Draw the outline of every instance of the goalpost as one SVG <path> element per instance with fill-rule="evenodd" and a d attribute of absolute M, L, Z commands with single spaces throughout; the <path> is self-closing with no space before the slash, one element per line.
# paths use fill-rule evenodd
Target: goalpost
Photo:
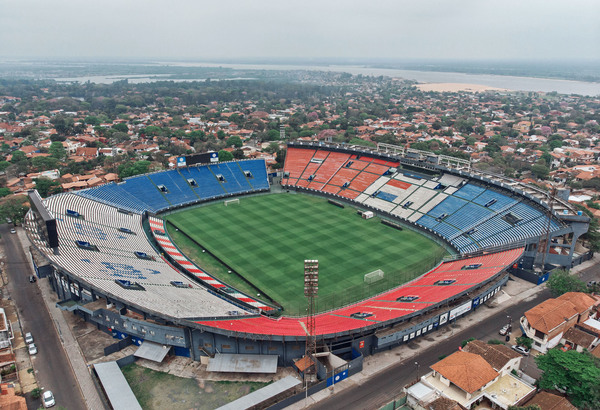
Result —
<path fill-rule="evenodd" d="M 380 269 L 371 272 L 364 275 L 364 281 L 365 283 L 370 284 L 378 281 L 384 278 L 384 272 Z"/>
<path fill-rule="evenodd" d="M 235 198 L 235 199 L 226 200 L 224 201 L 224 205 L 227 206 L 231 204 L 239 204 L 239 198 Z"/>

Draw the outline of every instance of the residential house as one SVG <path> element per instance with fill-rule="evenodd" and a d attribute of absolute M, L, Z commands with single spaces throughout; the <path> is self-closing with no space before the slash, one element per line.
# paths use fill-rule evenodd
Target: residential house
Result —
<path fill-rule="evenodd" d="M 541 391 L 525 404 L 525 406 L 532 406 L 536 405 L 542 410 L 577 410 L 577 408 L 573 405 L 564 397 L 558 395 L 543 391 Z"/>
<path fill-rule="evenodd" d="M 592 309 L 598 302 L 596 299 L 584 293 L 578 292 L 568 292 L 556 298 L 547 300 L 529 310 L 521 317 L 520 322 L 521 329 L 528 337 L 533 339 L 533 349 L 537 350 L 543 353 L 557 345 L 561 340 L 566 331 L 573 327 L 578 323 L 584 323 L 590 316 Z"/>
<path fill-rule="evenodd" d="M 483 342 L 474 343 L 467 349 L 456 352 L 431 366 L 432 372 L 421 377 L 420 381 L 406 389 L 408 404 L 414 409 L 429 410 L 434 402 L 441 397 L 454 401 L 464 408 L 469 409 L 477 406 L 482 403 L 489 408 L 499 408 L 506 409 L 510 406 L 520 405 L 534 395 L 536 389 L 511 374 L 511 369 L 519 367 L 521 358 L 503 349 L 496 346 L 487 347 Z M 465 350 L 471 350 L 478 353 L 474 353 Z M 495 365 L 500 371 L 495 370 Z"/>

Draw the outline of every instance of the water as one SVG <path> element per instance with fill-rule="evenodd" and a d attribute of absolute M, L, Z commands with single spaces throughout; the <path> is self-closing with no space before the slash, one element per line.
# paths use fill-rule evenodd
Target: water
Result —
<path fill-rule="evenodd" d="M 600 96 L 600 83 L 529 77 L 457 73 L 453 72 L 442 72 L 373 68 L 361 66 L 339 65 L 318 66 L 302 65 L 281 65 L 198 63 L 162 62 L 158 64 L 182 67 L 220 67 L 244 70 L 303 70 L 337 72 L 345 72 L 357 75 L 386 76 L 416 81 L 420 83 L 457 83 L 482 85 L 516 91 L 530 91 L 551 92 L 555 91 L 562 94 L 577 94 L 589 96 Z M 204 78 L 192 79 L 168 79 L 168 74 L 127 75 L 57 78 L 56 81 L 110 83 L 127 78 L 132 83 L 148 82 L 166 80 L 179 82 L 186 81 L 204 81 Z M 238 80 L 251 78 L 235 78 L 227 80 Z"/>
<path fill-rule="evenodd" d="M 126 80 L 130 83 L 134 84 L 155 82 L 160 81 L 187 82 L 200 81 L 198 82 L 206 81 L 206 78 L 182 79 L 170 78 L 171 74 L 140 74 L 138 75 L 120 75 L 98 76 L 72 77 L 51 78 L 56 81 L 63 83 L 84 83 L 88 82 L 99 84 L 111 84 L 118 81 Z M 233 78 L 217 79 L 212 78 L 211 81 L 221 81 L 244 80 L 255 80 L 255 78 L 237 77 Z"/>

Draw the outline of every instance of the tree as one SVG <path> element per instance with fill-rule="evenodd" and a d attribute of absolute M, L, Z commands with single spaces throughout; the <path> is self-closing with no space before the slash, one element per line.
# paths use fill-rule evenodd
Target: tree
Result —
<path fill-rule="evenodd" d="M 230 152 L 224 150 L 220 150 L 218 153 L 219 161 L 230 161 L 234 159 L 233 154 Z"/>
<path fill-rule="evenodd" d="M 122 179 L 128 177 L 141 174 L 145 174 L 149 171 L 150 161 L 143 160 L 141 161 L 137 161 L 132 163 L 130 162 L 123 164 L 121 164 L 118 168 L 119 177 Z"/>
<path fill-rule="evenodd" d="M 525 347 L 528 349 L 532 349 L 533 339 L 529 338 L 525 336 L 520 336 L 522 337 L 517 337 L 516 340 L 517 345 Z"/>
<path fill-rule="evenodd" d="M 0 219 L 6 220 L 4 219 L 10 218 L 13 222 L 15 224 L 21 223 L 29 208 L 24 204 L 28 201 L 25 196 L 20 195 L 18 196 L 12 196 L 6 197 L 0 205 Z"/>
<path fill-rule="evenodd" d="M 536 356 L 535 361 L 538 367 L 543 373 L 541 377 L 538 381 L 540 388 L 547 389 L 563 389 L 576 407 L 581 408 L 600 409 L 600 361 L 587 352 L 580 353 L 575 350 L 563 351 L 557 348 L 550 350 L 544 355 Z"/>
<path fill-rule="evenodd" d="M 532 173 L 539 179 L 545 179 L 548 177 L 550 170 L 546 165 L 540 164 L 536 164 L 531 167 L 531 169 Z"/>
<path fill-rule="evenodd" d="M 55 142 L 52 142 L 49 148 L 49 152 L 51 155 L 53 157 L 60 161 L 66 158 L 67 153 L 62 143 L 58 141 L 53 141 Z"/>
<path fill-rule="evenodd" d="M 263 151 L 267 153 L 272 154 L 276 152 L 279 148 L 279 144 L 276 142 L 271 142 Z"/>
<path fill-rule="evenodd" d="M 243 145 L 243 143 L 240 137 L 236 135 L 235 135 L 228 138 L 226 144 L 230 147 L 241 148 Z"/>
<path fill-rule="evenodd" d="M 270 141 L 274 141 L 279 140 L 280 134 L 281 133 L 277 130 L 272 129 L 268 131 L 266 135 L 266 139 Z"/>
<path fill-rule="evenodd" d="M 119 132 L 126 133 L 128 132 L 128 128 L 127 124 L 123 123 L 118 123 L 114 125 L 113 124 L 112 128 Z"/>
<path fill-rule="evenodd" d="M 38 192 L 42 197 L 46 197 L 60 192 L 63 190 L 62 189 L 59 182 L 51 179 L 44 177 L 34 179 L 35 185 Z"/>
<path fill-rule="evenodd" d="M 546 283 L 546 285 L 550 290 L 553 297 L 556 297 L 568 292 L 587 292 L 587 285 L 576 276 L 570 275 L 568 271 L 560 269 L 552 272 L 549 279 Z"/>
<path fill-rule="evenodd" d="M 39 171 L 43 171 L 52 169 L 56 169 L 58 166 L 58 161 L 56 158 L 50 157 L 34 157 L 31 161 L 33 167 L 34 167 Z"/>
<path fill-rule="evenodd" d="M 235 149 L 232 153 L 234 159 L 244 159 L 245 157 L 244 151 L 243 150 L 238 148 L 239 149 Z"/>
<path fill-rule="evenodd" d="M 3 187 L 1 188 L 0 189 L 0 198 L 2 198 L 11 194 L 12 192 L 9 188 Z"/>
<path fill-rule="evenodd" d="M 16 164 L 27 160 L 25 153 L 19 150 L 17 150 L 13 152 L 12 155 L 10 162 L 14 164 Z"/>

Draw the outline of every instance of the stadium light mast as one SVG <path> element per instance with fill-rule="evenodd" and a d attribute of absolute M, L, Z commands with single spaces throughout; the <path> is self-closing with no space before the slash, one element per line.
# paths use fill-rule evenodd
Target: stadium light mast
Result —
<path fill-rule="evenodd" d="M 316 350 L 315 319 L 315 299 L 318 293 L 318 274 L 319 264 L 318 260 L 304 260 L 304 293 L 307 298 L 307 305 L 308 303 L 306 328 L 307 334 L 305 355 L 309 360 L 313 360 Z M 307 379 L 306 372 L 311 373 L 316 370 L 316 363 L 314 367 L 310 366 L 305 370 L 305 380 Z"/>
<path fill-rule="evenodd" d="M 545 229 L 544 236 L 540 238 L 538 245 L 538 252 L 542 251 L 541 270 L 543 275 L 544 273 L 546 257 L 550 250 L 550 244 L 551 222 L 554 207 L 554 203 L 556 194 L 556 188 L 553 184 L 548 196 L 548 208 L 546 213 L 547 217 L 547 224 Z"/>

